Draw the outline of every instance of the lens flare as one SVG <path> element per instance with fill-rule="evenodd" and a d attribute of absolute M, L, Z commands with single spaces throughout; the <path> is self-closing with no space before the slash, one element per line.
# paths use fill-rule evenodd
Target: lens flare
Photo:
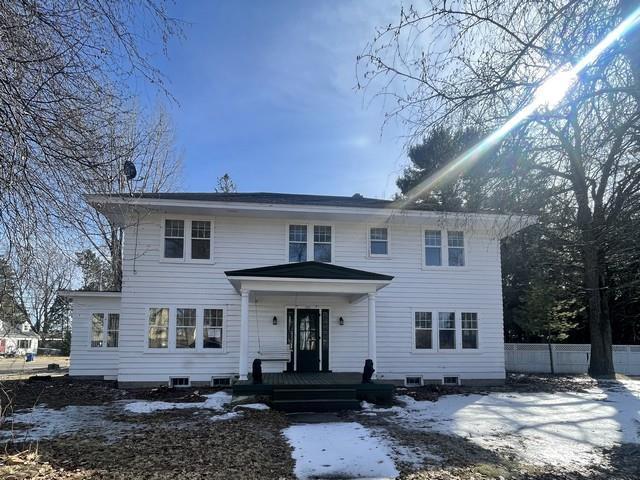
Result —
<path fill-rule="evenodd" d="M 552 109 L 559 104 L 571 88 L 579 79 L 579 73 L 598 59 L 600 55 L 621 38 L 630 30 L 640 24 L 640 6 L 595 46 L 576 64 L 563 67 L 546 80 L 535 92 L 533 100 L 508 120 L 500 127 L 488 136 L 442 168 L 421 182 L 409 191 L 404 199 L 396 205 L 402 209 L 431 190 L 439 184 L 460 174 L 464 169 L 472 166 L 485 153 L 494 146 L 523 121 L 541 108 Z"/>

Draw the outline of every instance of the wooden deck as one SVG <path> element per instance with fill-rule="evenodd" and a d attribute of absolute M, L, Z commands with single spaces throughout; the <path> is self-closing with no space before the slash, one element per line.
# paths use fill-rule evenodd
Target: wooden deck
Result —
<path fill-rule="evenodd" d="M 263 373 L 263 385 L 287 385 L 291 386 L 296 385 L 346 385 L 361 384 L 362 373 L 352 372 L 331 373 L 323 372 L 316 373 Z M 234 385 L 254 385 L 250 375 L 247 381 L 239 381 Z"/>

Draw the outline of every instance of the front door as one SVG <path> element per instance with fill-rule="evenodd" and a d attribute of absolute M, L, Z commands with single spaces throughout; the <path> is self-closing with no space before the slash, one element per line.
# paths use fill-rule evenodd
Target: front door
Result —
<path fill-rule="evenodd" d="M 319 372 L 320 344 L 319 340 L 320 336 L 319 325 L 320 312 L 316 309 L 297 309 L 297 346 L 296 351 L 297 361 L 297 372 Z"/>

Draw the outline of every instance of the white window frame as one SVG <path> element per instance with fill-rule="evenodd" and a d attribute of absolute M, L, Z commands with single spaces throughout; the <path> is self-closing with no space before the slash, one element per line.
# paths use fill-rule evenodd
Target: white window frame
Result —
<path fill-rule="evenodd" d="M 316 222 L 310 223 L 307 221 L 290 221 L 285 226 L 285 263 L 301 263 L 299 262 L 294 262 L 289 260 L 289 229 L 291 225 L 306 225 L 307 229 L 307 259 L 301 261 L 314 261 L 314 226 L 326 226 L 331 228 L 331 262 L 322 262 L 329 264 L 335 264 L 336 227 L 333 223 L 325 222 Z"/>
<path fill-rule="evenodd" d="M 437 347 L 438 351 L 460 351 L 459 326 L 459 317 L 458 312 L 452 309 L 452 310 L 441 309 L 437 311 L 437 315 L 436 316 L 438 329 L 437 342 Z M 454 348 L 442 348 L 440 344 L 440 331 L 451 331 L 453 330 Z M 440 323 L 440 313 L 444 313 L 448 314 L 453 313 L 454 317 L 454 324 L 453 328 L 441 328 Z"/>
<path fill-rule="evenodd" d="M 181 354 L 185 355 L 202 354 L 208 354 L 217 355 L 227 353 L 227 341 L 228 333 L 227 329 L 228 319 L 228 312 L 226 305 L 204 304 L 195 302 L 190 304 L 168 304 L 145 305 L 145 323 L 144 352 L 150 354 Z M 169 312 L 169 321 L 168 348 L 150 348 L 148 341 L 149 322 L 148 317 L 150 308 L 168 308 Z M 196 344 L 195 348 L 176 348 L 177 308 L 196 309 Z M 222 348 L 204 348 L 203 343 L 204 329 L 203 331 L 204 315 L 204 309 L 213 309 L 222 310 L 223 317 L 222 334 Z"/>
<path fill-rule="evenodd" d="M 196 349 L 198 345 L 197 343 L 198 335 L 197 328 L 198 330 L 198 311 L 197 307 L 184 307 L 180 306 L 175 308 L 174 331 L 174 346 L 176 350 L 181 351 L 190 351 Z M 178 347 L 177 342 L 178 335 L 177 334 L 177 330 L 180 328 L 194 329 L 194 346 L 192 347 L 184 346 L 186 347 Z M 177 320 L 177 316 L 178 310 L 194 310 L 194 322 L 193 326 L 189 325 L 178 325 Z M 170 317 L 170 323 L 171 321 L 171 315 Z"/>
<path fill-rule="evenodd" d="M 480 314 L 476 311 L 470 311 L 466 310 L 460 312 L 460 346 L 461 350 L 471 352 L 480 350 Z M 476 348 L 466 347 L 466 349 L 463 345 L 463 332 L 466 331 L 476 331 Z M 475 314 L 476 318 L 476 328 L 464 328 L 463 319 L 463 314 Z"/>
<path fill-rule="evenodd" d="M 391 230 L 388 225 L 367 225 L 367 255 L 372 258 L 390 258 L 391 254 L 391 240 L 390 242 Z M 372 240 L 371 235 L 371 230 L 375 228 L 380 229 L 386 229 L 387 233 L 387 237 L 386 241 L 387 245 L 387 254 L 375 254 L 371 252 L 371 244 Z M 381 241 L 380 239 L 375 241 Z"/>
<path fill-rule="evenodd" d="M 434 312 L 430 309 L 413 309 L 412 312 L 412 348 L 413 352 L 418 353 L 429 353 L 437 351 L 436 335 L 437 329 L 435 325 L 434 318 Z M 416 326 L 416 320 L 415 318 L 417 313 L 431 313 L 431 348 L 417 348 L 416 343 L 416 332 L 418 329 Z"/>
<path fill-rule="evenodd" d="M 432 270 L 433 269 L 440 269 L 444 267 L 443 260 L 443 244 L 446 242 L 446 238 L 443 234 L 443 230 L 434 227 L 424 226 L 421 231 L 422 258 L 422 269 Z M 427 258 L 426 251 L 427 246 L 426 241 L 426 231 L 440 231 L 440 265 L 427 265 L 426 262 Z"/>
<path fill-rule="evenodd" d="M 469 256 L 468 254 L 469 244 L 467 240 L 467 232 L 463 230 L 450 230 L 453 231 L 463 231 L 463 250 L 464 266 L 453 266 L 449 265 L 449 253 L 448 230 L 430 225 L 423 225 L 420 232 L 422 249 L 422 262 L 421 266 L 422 270 L 447 270 L 457 272 L 467 271 L 469 268 Z M 440 231 L 441 240 L 440 255 L 441 265 L 437 266 L 433 265 L 426 265 L 426 244 L 425 233 L 427 230 L 436 231 Z"/>
<path fill-rule="evenodd" d="M 121 323 L 120 321 L 121 317 L 120 312 L 114 311 L 93 311 L 89 313 L 88 346 L 89 350 L 94 351 L 104 350 L 115 351 L 120 347 L 120 341 Z M 117 314 L 119 316 L 118 335 L 118 346 L 114 347 L 107 347 L 108 337 L 108 323 L 109 315 L 113 314 Z M 93 314 L 103 314 L 102 346 L 97 346 L 95 347 L 91 345 L 93 339 L 92 324 Z"/>
<path fill-rule="evenodd" d="M 145 350 L 152 352 L 167 352 L 171 347 L 172 336 L 171 325 L 171 308 L 165 304 L 166 305 L 158 305 L 148 306 L 145 310 L 145 333 L 144 338 L 145 346 Z M 167 340 L 167 347 L 149 347 L 149 332 L 151 327 L 149 323 L 149 317 L 151 309 L 168 309 Z"/>
<path fill-rule="evenodd" d="M 108 312 L 105 319 L 105 348 L 110 349 L 117 349 L 120 344 L 120 322 L 121 318 L 119 312 Z M 110 318 L 113 314 L 118 316 L 118 329 L 110 329 L 109 326 Z M 117 344 L 114 346 L 108 346 L 109 338 L 109 332 L 113 332 L 117 332 Z"/>
<path fill-rule="evenodd" d="M 214 255 L 215 217 L 191 215 L 187 217 L 179 215 L 164 215 L 161 217 L 160 240 L 160 244 L 159 257 L 161 262 L 166 263 L 183 263 L 206 264 L 214 264 L 215 253 Z M 164 245 L 166 220 L 180 220 L 184 221 L 184 245 L 182 258 L 168 258 L 164 256 Z M 210 222 L 210 259 L 191 259 L 192 251 L 192 221 L 206 221 Z"/>
<path fill-rule="evenodd" d="M 312 231 L 310 236 L 310 227 L 307 223 L 303 222 L 293 222 L 286 225 L 285 234 L 285 242 L 286 246 L 285 250 L 286 262 L 289 263 L 301 263 L 297 261 L 292 261 L 290 258 L 290 243 L 305 244 L 304 242 L 291 242 L 290 237 L 290 228 L 293 226 L 303 226 L 306 228 L 306 258 L 300 261 L 309 261 L 310 237 L 314 236 Z M 313 248 L 313 238 L 311 238 L 311 248 Z"/>
<path fill-rule="evenodd" d="M 24 350 L 28 350 L 32 348 L 32 340 L 30 339 L 17 339 L 16 342 L 16 348 L 19 349 Z M 22 342 L 28 342 L 27 345 L 28 346 L 20 346 L 21 341 Z M 99 347 L 92 347 L 95 348 L 101 348 Z"/>

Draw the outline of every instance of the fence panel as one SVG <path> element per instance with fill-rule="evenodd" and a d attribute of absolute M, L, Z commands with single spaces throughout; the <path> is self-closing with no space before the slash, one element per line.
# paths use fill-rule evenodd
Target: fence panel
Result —
<path fill-rule="evenodd" d="M 505 345 L 505 362 L 506 370 L 510 372 L 535 373 L 561 373 L 572 374 L 587 373 L 589 364 L 590 344 L 516 344 L 510 343 Z M 640 375 L 640 346 L 634 345 L 613 345 L 613 352 L 614 365 L 617 372 L 629 375 Z"/>

